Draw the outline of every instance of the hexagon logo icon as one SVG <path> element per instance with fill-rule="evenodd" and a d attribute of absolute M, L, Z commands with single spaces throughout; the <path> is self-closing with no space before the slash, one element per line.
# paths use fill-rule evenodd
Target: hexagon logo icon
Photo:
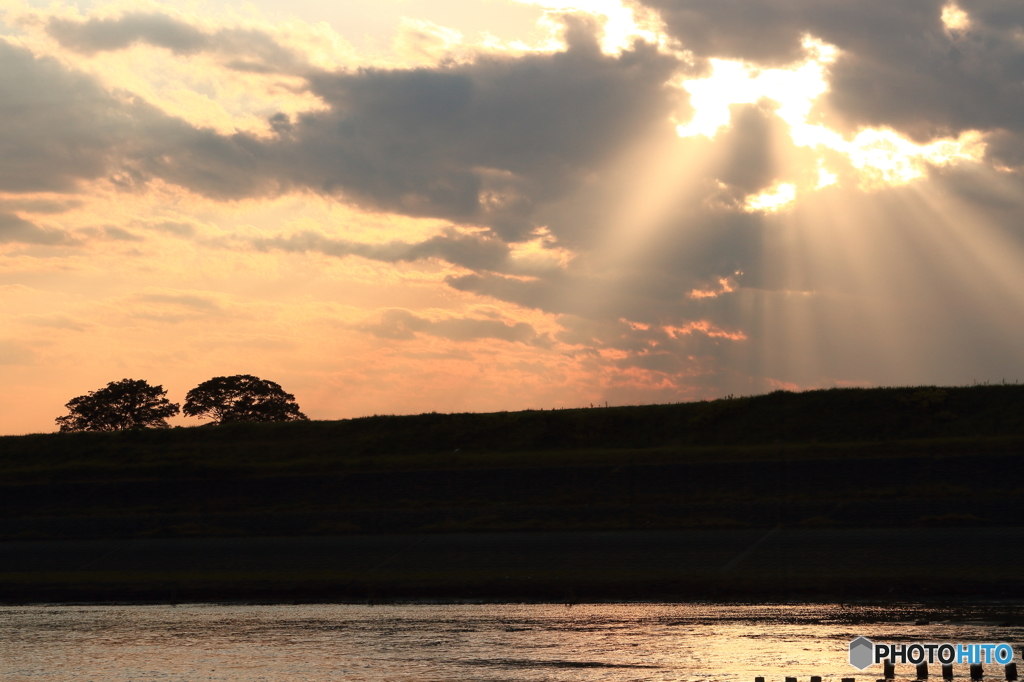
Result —
<path fill-rule="evenodd" d="M 873 642 L 862 636 L 851 641 L 849 645 L 849 661 L 852 666 L 860 670 L 864 670 L 873 664 Z"/>

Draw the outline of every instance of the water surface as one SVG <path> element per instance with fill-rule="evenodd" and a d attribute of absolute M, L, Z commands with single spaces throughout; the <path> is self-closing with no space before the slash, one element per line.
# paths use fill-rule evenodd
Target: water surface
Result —
<path fill-rule="evenodd" d="M 861 634 L 880 641 L 960 641 L 1019 642 L 1022 627 L 954 616 L 920 625 L 886 609 L 827 605 L 735 606 L 689 604 L 603 604 L 595 605 L 308 605 L 44 606 L 0 608 L 0 678 L 6 682 L 61 680 L 105 682 L 183 682 L 204 681 L 249 682 L 321 682 L 344 680 L 364 682 L 519 681 L 751 680 L 758 675 L 780 682 L 784 676 L 857 677 L 858 682 L 878 678 L 880 670 L 855 671 L 846 661 L 848 641 Z M 906 679 L 914 679 L 912 666 L 897 667 Z"/>

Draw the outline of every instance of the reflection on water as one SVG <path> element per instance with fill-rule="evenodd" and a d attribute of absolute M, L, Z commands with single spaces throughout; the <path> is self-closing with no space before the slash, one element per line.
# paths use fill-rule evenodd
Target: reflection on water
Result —
<path fill-rule="evenodd" d="M 643 604 L 594 605 L 400 605 L 378 606 L 340 605 L 252 606 L 228 605 L 142 606 L 53 606 L 0 608 L 0 679 L 9 682 L 32 680 L 78 680 L 98 682 L 187 682 L 212 680 L 236 682 L 413 681 L 528 681 L 737 680 L 751 682 L 758 675 L 780 682 L 784 676 L 836 678 L 853 675 L 863 682 L 879 677 L 879 670 L 856 671 L 846 663 L 848 641 L 861 634 L 880 641 L 959 641 L 1018 642 L 1023 629 L 1010 623 L 939 621 L 916 625 L 913 619 L 891 623 L 892 613 L 882 609 L 814 605 L 746 606 Z M 898 671 L 913 679 L 912 665 Z M 968 677 L 958 666 L 957 678 Z"/>

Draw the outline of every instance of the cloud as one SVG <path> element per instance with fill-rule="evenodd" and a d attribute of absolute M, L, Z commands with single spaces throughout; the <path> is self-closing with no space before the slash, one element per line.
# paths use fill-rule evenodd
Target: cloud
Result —
<path fill-rule="evenodd" d="M 769 108 L 755 105 L 734 105 L 732 109 L 731 126 L 720 136 L 719 145 L 727 151 L 716 174 L 718 180 L 742 190 L 745 195 L 768 187 L 777 176 L 780 162 L 775 153 L 780 139 L 784 139 L 784 124 Z"/>
<path fill-rule="evenodd" d="M 590 319 L 568 315 L 559 319 L 564 330 L 555 335 L 557 340 L 568 345 L 588 347 L 598 352 L 614 351 L 607 356 L 614 359 L 619 366 L 652 368 L 651 362 L 662 365 L 669 360 L 665 356 L 673 356 L 683 359 L 696 355 L 719 355 L 719 349 L 728 344 L 747 340 L 742 332 L 726 330 L 707 320 L 679 320 L 674 324 L 644 324 L 622 319 Z"/>
<path fill-rule="evenodd" d="M 33 364 L 35 360 L 35 353 L 27 346 L 18 340 L 10 339 L 0 339 L 0 365 L 26 365 Z"/>
<path fill-rule="evenodd" d="M 312 90 L 331 106 L 330 111 L 301 114 L 295 124 L 295 140 L 289 152 L 298 153 L 304 165 L 289 173 L 308 187 L 342 191 L 375 207 L 412 215 L 428 215 L 489 225 L 514 239 L 533 227 L 529 220 L 533 205 L 564 193 L 588 172 L 654 124 L 663 122 L 671 109 L 679 104 L 664 85 L 677 63 L 643 43 L 617 57 L 604 56 L 583 39 L 563 53 L 517 57 L 481 56 L 473 63 L 437 69 L 367 70 L 351 74 L 320 74 L 309 79 Z"/>
<path fill-rule="evenodd" d="M 52 58 L 33 56 L 28 50 L 0 40 L 0 90 L 6 94 L 0 103 L 4 124 L 0 129 L 0 153 L 18 162 L 0 165 L 0 192 L 74 192 L 82 182 L 104 178 L 124 190 L 137 190 L 155 178 L 193 188 L 209 196 L 258 196 L 274 192 L 279 185 L 273 178 L 262 178 L 252 172 L 259 142 L 244 135 L 222 136 L 209 129 L 196 128 L 128 94 L 108 92 L 94 77 L 66 68 Z"/>
<path fill-rule="evenodd" d="M 178 306 L 202 312 L 223 312 L 222 306 L 210 296 L 182 293 L 143 293 L 136 296 L 137 300 L 146 302 Z"/>
<path fill-rule="evenodd" d="M 507 264 L 510 248 L 502 241 L 486 234 L 464 234 L 450 229 L 443 234 L 418 243 L 410 243 L 395 241 L 383 244 L 368 244 L 330 238 L 316 232 L 308 231 L 286 237 L 255 238 L 247 240 L 248 244 L 259 250 L 279 250 L 291 252 L 315 252 L 338 257 L 354 255 L 374 260 L 393 263 L 406 262 L 429 258 L 439 258 L 451 263 L 473 269 L 490 270 L 499 269 Z"/>
<path fill-rule="evenodd" d="M 414 62 L 436 62 L 448 55 L 453 47 L 461 42 L 462 36 L 460 32 L 436 24 L 431 21 L 406 17 L 401 17 L 399 25 L 399 30 L 394 42 L 394 47 L 397 53 Z"/>
<path fill-rule="evenodd" d="M 5 209 L 9 211 L 21 211 L 38 214 L 60 214 L 82 207 L 85 202 L 79 199 L 39 198 L 5 198 L 0 200 L 0 209 Z"/>
<path fill-rule="evenodd" d="M 448 275 L 445 281 L 451 288 L 551 313 L 610 320 L 625 318 L 653 324 L 713 314 L 724 317 L 721 323 L 734 326 L 729 300 L 742 287 L 771 287 L 776 285 L 766 279 L 761 254 L 765 230 L 771 225 L 766 216 L 742 212 L 732 207 L 708 206 L 708 199 L 717 196 L 717 189 L 707 177 L 703 193 L 688 192 L 667 207 L 643 240 L 630 240 L 627 254 L 600 254 L 608 264 L 603 268 L 585 248 L 579 247 L 583 255 L 565 267 L 533 272 L 527 278 L 509 270 Z M 723 278 L 731 278 L 730 291 L 716 297 L 696 298 L 689 294 Z M 618 226 L 596 225 L 594 231 L 613 230 Z M 616 189 L 613 184 L 606 192 L 613 195 Z"/>
<path fill-rule="evenodd" d="M 75 242 L 65 231 L 40 227 L 13 214 L 7 213 L 0 213 L 0 243 L 18 243 L 50 246 L 71 244 Z"/>
<path fill-rule="evenodd" d="M 967 27 L 951 28 L 942 21 L 942 3 L 820 0 L 649 0 L 697 64 L 642 40 L 615 55 L 601 52 L 597 24 L 578 15 L 566 19 L 566 48 L 546 54 L 472 53 L 438 61 L 457 37 L 430 22 L 406 22 L 401 48 L 419 55 L 419 68 L 324 69 L 267 33 L 153 12 L 131 12 L 115 18 L 51 19 L 45 30 L 77 59 L 148 44 L 176 61 L 203 54 L 203 78 L 240 82 L 238 71 L 276 74 L 321 106 L 295 114 L 253 106 L 265 130 L 230 133 L 194 125 L 131 93 L 0 39 L 1 110 L 0 151 L 17 162 L 1 168 L 0 241 L 59 245 L 69 233 L 45 229 L 16 214 L 32 207 L 10 202 L 10 193 L 75 192 L 95 186 L 133 197 L 124 219 L 89 217 L 111 239 L 134 240 L 160 232 L 190 241 L 153 240 L 170 254 L 195 253 L 209 282 L 151 281 L 182 287 L 125 295 L 130 315 L 165 321 L 235 318 L 219 293 L 198 292 L 221 276 L 233 290 L 266 291 L 267 271 L 314 297 L 351 296 L 351 302 L 382 311 L 356 328 L 363 343 L 396 338 L 406 359 L 433 357 L 436 337 L 458 342 L 489 338 L 515 344 L 515 352 L 544 347 L 596 386 L 617 386 L 626 396 L 650 390 L 663 398 L 781 382 L 809 386 L 825 377 L 869 381 L 961 376 L 970 367 L 1021 366 L 1009 340 L 1019 338 L 1018 254 L 1024 184 L 1010 169 L 1024 169 L 1021 11 L 997 0 L 961 1 Z M 920 140 L 978 128 L 989 145 L 986 158 L 949 167 L 921 161 L 922 177 L 904 187 L 860 187 L 857 168 L 843 154 L 798 147 L 772 99 L 731 105 L 731 122 L 709 136 L 680 139 L 675 129 L 691 112 L 679 81 L 713 57 L 748 60 L 756 66 L 787 66 L 804 59 L 807 34 L 839 47 L 835 63 L 814 62 L 830 86 L 809 116 L 847 136 L 861 126 L 891 127 Z M 395 301 L 393 288 L 336 284 L 366 264 L 337 262 L 319 272 L 320 259 L 276 259 L 282 251 L 400 263 L 437 259 L 460 268 L 444 280 L 405 288 Z M 311 194 L 356 205 L 374 218 L 348 232 L 337 215 L 319 220 L 296 209 Z M 519 307 L 542 312 L 562 328 L 549 336 L 507 311 Z M 387 234 L 393 214 L 440 219 L 414 222 L 429 238 Z M 441 302 L 489 300 L 501 314 L 438 312 Z M 787 198 L 776 212 L 755 211 L 757 196 Z M 136 53 L 80 61 L 97 70 Z M 125 248 L 96 239 L 89 256 Z M 838 179 L 834 187 L 816 188 L 819 169 Z M 267 331 L 266 352 L 291 350 Z M 337 238 L 365 230 L 382 229 L 373 239 Z M 890 136 L 871 149 L 884 156 Z M 146 201 L 165 203 L 146 214 Z"/>
<path fill-rule="evenodd" d="M 958 4 L 970 20 L 967 30 L 951 30 L 941 20 L 947 0 L 893 3 L 886 0 L 865 0 L 853 3 L 842 0 L 642 0 L 643 4 L 658 11 L 673 36 L 699 57 L 741 59 L 764 65 L 778 66 L 798 61 L 804 56 L 803 37 L 809 34 L 841 49 L 840 55 L 830 69 L 830 90 L 821 109 L 837 124 L 852 128 L 859 126 L 890 126 L 921 141 L 958 133 L 965 130 L 1024 129 L 1024 121 L 1019 113 L 1024 105 L 1024 94 L 1017 85 L 1024 73 L 1024 49 L 1017 36 L 1024 23 L 1024 12 L 1013 0 L 969 0 Z"/>
<path fill-rule="evenodd" d="M 35 326 L 59 329 L 66 329 L 74 331 L 84 331 L 93 325 L 88 322 L 74 316 L 59 314 L 37 315 L 30 315 L 19 318 L 26 323 Z"/>
<path fill-rule="evenodd" d="M 568 312 L 572 309 L 560 295 L 560 288 L 557 281 L 536 279 L 524 280 L 493 273 L 448 276 L 445 281 L 450 286 L 458 291 L 470 292 L 508 302 L 527 308 L 543 310 L 547 312 L 560 313 Z"/>
<path fill-rule="evenodd" d="M 460 317 L 448 317 L 435 320 L 418 316 L 408 310 L 400 309 L 389 309 L 382 312 L 378 321 L 361 325 L 356 328 L 382 338 L 402 340 L 412 339 L 419 333 L 449 339 L 455 341 L 466 341 L 478 339 L 495 339 L 548 348 L 552 342 L 548 334 L 538 334 L 531 324 L 523 322 L 507 323 L 501 320 Z"/>
<path fill-rule="evenodd" d="M 132 241 L 136 242 L 145 241 L 144 238 L 129 231 L 115 226 L 107 226 L 103 228 L 104 235 L 109 239 L 117 241 Z"/>
<path fill-rule="evenodd" d="M 307 62 L 295 51 L 285 47 L 266 32 L 253 29 L 224 28 L 214 31 L 206 31 L 181 19 L 162 13 L 130 12 L 116 18 L 93 18 L 83 21 L 51 16 L 46 26 L 47 33 L 66 48 L 85 55 L 91 55 L 101 52 L 122 50 L 140 43 L 165 48 L 178 57 L 210 52 L 221 56 L 226 67 L 235 70 L 256 73 L 301 73 L 309 68 Z"/>
<path fill-rule="evenodd" d="M 195 236 L 197 231 L 195 227 L 192 223 L 176 221 L 164 221 L 144 226 L 148 229 L 166 233 L 181 238 L 191 238 Z"/>
<path fill-rule="evenodd" d="M 164 14 L 154 13 L 130 13 L 115 19 L 111 18 L 103 19 L 93 18 L 86 21 L 79 21 L 55 17 L 50 19 L 47 25 L 47 32 L 65 47 L 87 55 L 98 52 L 124 49 L 135 43 L 142 42 L 168 49 L 177 55 L 192 54 L 210 48 L 211 40 L 207 35 L 195 27 Z"/>
<path fill-rule="evenodd" d="M 154 322 L 175 324 L 183 322 L 198 323 L 211 320 L 239 319 L 243 317 L 221 304 L 214 295 L 167 289 L 165 290 L 153 290 L 131 294 L 118 304 L 118 308 L 134 325 L 136 320 L 149 320 Z"/>
<path fill-rule="evenodd" d="M 196 347 L 204 349 L 225 348 L 256 348 L 261 350 L 293 352 L 299 347 L 295 340 L 287 337 L 258 334 L 224 333 L 220 334 L 210 333 L 194 339 L 190 342 Z"/>
<path fill-rule="evenodd" d="M 669 111 L 685 111 L 685 96 L 665 84 L 680 62 L 642 41 L 617 56 L 602 55 L 596 43 L 596 25 L 569 18 L 568 50 L 551 54 L 479 55 L 470 62 L 412 69 L 365 69 L 340 73 L 302 68 L 308 91 L 326 104 L 326 110 L 269 116 L 270 138 L 243 133 L 224 135 L 168 115 L 137 97 L 107 92 L 92 77 L 66 69 L 51 59 L 33 57 L 28 51 L 0 41 L 0 89 L 13 94 L 4 103 L 6 125 L 0 136 L 5 155 L 21 159 L 16 173 L 0 171 L 0 191 L 72 191 L 80 181 L 104 178 L 127 190 L 138 191 L 157 178 L 217 200 L 267 197 L 298 189 L 346 198 L 374 210 L 447 219 L 460 224 L 487 225 L 509 240 L 525 239 L 537 226 L 534 219 L 537 206 L 566 194 L 589 174 L 653 126 L 666 126 Z M 291 68 L 301 59 L 271 46 L 267 35 L 239 29 L 203 31 L 165 14 L 128 14 L 116 19 L 50 20 L 48 31 L 67 47 L 84 52 L 122 49 L 141 40 L 185 55 L 200 50 L 257 54 L 249 61 Z"/>
<path fill-rule="evenodd" d="M 130 106 L 107 92 L 92 77 L 67 69 L 51 58 L 34 56 L 26 49 L 14 46 L 0 39 L 0 90 L 4 95 L 0 102 L 0 115 L 5 123 L 0 128 L 0 151 L 5 159 L 18 161 L 0 165 L 0 191 L 23 193 L 43 191 L 66 192 L 74 189 L 79 180 L 103 177 L 114 164 L 115 152 L 127 142 L 135 124 L 129 114 Z"/>
<path fill-rule="evenodd" d="M 9 44 L 0 44 L 0 89 L 13 94 L 4 101 L 6 128 L 0 132 L 0 149 L 21 159 L 17 173 L 0 171 L 0 189 L 69 191 L 79 181 L 103 177 L 134 190 L 157 178 L 218 200 L 272 196 L 286 191 L 305 190 L 348 198 L 373 209 L 492 227 L 508 239 L 520 239 L 538 226 L 531 220 L 536 206 L 566 193 L 611 156 L 654 125 L 665 125 L 668 112 L 686 110 L 680 91 L 664 86 L 680 62 L 641 42 L 617 56 L 602 55 L 597 45 L 597 25 L 569 18 L 568 49 L 554 54 L 480 55 L 465 63 L 408 69 L 367 69 L 337 73 L 296 66 L 303 61 L 260 32 L 237 29 L 204 31 L 167 15 L 131 13 L 115 19 L 51 19 L 47 30 L 66 47 L 85 53 L 122 49 L 140 41 L 167 48 L 178 55 L 210 50 L 232 55 L 230 68 L 301 70 L 309 92 L 327 104 L 326 110 L 269 116 L 271 139 L 243 133 L 222 135 L 169 116 L 136 97 L 107 93 L 94 79 Z"/>

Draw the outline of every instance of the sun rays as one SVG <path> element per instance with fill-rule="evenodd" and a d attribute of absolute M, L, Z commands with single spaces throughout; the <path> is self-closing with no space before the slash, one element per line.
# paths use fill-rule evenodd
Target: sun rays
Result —
<path fill-rule="evenodd" d="M 741 61 L 710 59 L 711 72 L 707 77 L 682 81 L 679 86 L 688 93 L 694 112 L 690 121 L 677 125 L 677 132 L 682 138 L 700 135 L 712 138 L 731 123 L 731 106 L 768 100 L 773 103 L 775 115 L 787 125 L 793 145 L 813 149 L 817 154 L 817 184 L 800 186 L 800 191 L 810 191 L 834 184 L 839 180 L 835 169 L 829 167 L 828 151 L 837 152 L 858 172 L 858 181 L 864 187 L 900 185 L 925 176 L 929 165 L 946 165 L 966 161 L 978 162 L 985 154 L 985 141 L 978 131 L 967 131 L 954 138 L 937 139 L 926 144 L 918 144 L 890 129 L 864 128 L 851 135 L 844 135 L 823 125 L 809 122 L 812 109 L 828 91 L 828 68 L 838 57 L 839 49 L 807 35 L 802 43 L 806 54 L 804 61 L 787 68 L 764 69 Z M 793 203 L 798 185 L 791 182 L 780 182 L 771 190 L 749 199 L 744 203 L 750 211 L 775 210 Z"/>
<path fill-rule="evenodd" d="M 437 410 L 479 410 L 684 399 L 832 385 L 985 380 L 1023 372 L 1024 250 L 1024 144 L 1013 72 L 1019 39 L 977 4 L 898 3 L 887 7 L 892 34 L 917 38 L 880 44 L 890 27 L 855 3 L 809 11 L 802 3 L 739 3 L 766 12 L 731 12 L 731 1 L 473 0 L 346 4 L 343 9 L 260 0 L 259 8 L 127 0 L 84 7 L 5 0 L 0 55 L 5 162 L 0 179 L 0 378 L 32 397 L 25 406 L 0 395 L 0 429 L 48 428 L 53 415 L 41 408 L 128 373 L 174 388 L 216 374 L 254 373 L 294 387 L 313 418 Z"/>

